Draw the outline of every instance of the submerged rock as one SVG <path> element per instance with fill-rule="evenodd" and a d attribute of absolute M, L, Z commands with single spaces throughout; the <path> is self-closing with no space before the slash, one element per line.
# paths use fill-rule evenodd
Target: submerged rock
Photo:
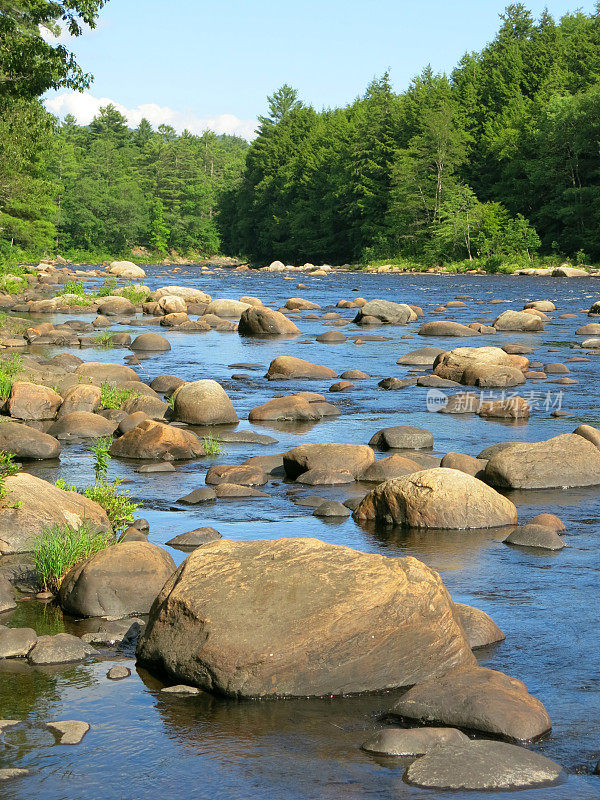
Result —
<path fill-rule="evenodd" d="M 405 775 L 406 782 L 417 787 L 443 790 L 482 791 L 501 791 L 532 788 L 552 784 L 561 778 L 563 771 L 559 765 L 542 755 L 505 742 L 483 741 L 470 741 L 457 744 L 441 744 L 413 762 L 407 769 Z"/>
<path fill-rule="evenodd" d="M 324 443 L 322 444 L 306 444 L 297 446 L 283 454 L 283 464 L 287 478 L 295 479 L 309 470 L 340 470 L 348 472 L 356 479 L 368 467 L 374 463 L 374 452 L 369 446 L 363 445 Z"/>
<path fill-rule="evenodd" d="M 74 720 L 65 720 L 61 721 L 55 721 L 46 723 L 46 727 L 57 737 L 57 744 L 66 745 L 75 745 L 79 744 L 90 729 L 90 725 L 86 722 Z"/>
<path fill-rule="evenodd" d="M 67 633 L 61 633 L 54 635 L 46 635 L 38 637 L 37 641 L 28 655 L 28 662 L 34 665 L 46 665 L 68 663 L 74 663 L 84 661 L 90 656 L 99 654 L 97 650 L 77 637 Z"/>
<path fill-rule="evenodd" d="M 192 552 L 165 586 L 151 610 L 148 626 L 138 645 L 139 661 L 165 671 L 177 680 L 236 697 L 329 695 L 357 692 L 409 685 L 430 676 L 439 675 L 458 665 L 473 665 L 474 659 L 439 575 L 414 558 L 387 558 L 305 538 L 239 542 L 220 540 Z"/>
<path fill-rule="evenodd" d="M 531 522 L 525 525 L 517 527 L 511 534 L 503 540 L 505 544 L 517 546 L 537 548 L 555 551 L 562 550 L 565 546 L 565 542 L 556 531 L 545 525 L 532 524 Z"/>
<path fill-rule="evenodd" d="M 361 749 L 374 754 L 399 757 L 417 757 L 423 755 L 433 748 L 441 744 L 457 744 L 469 741 L 468 737 L 456 728 L 439 728 L 429 727 L 409 729 L 405 728 L 389 727 L 376 732 L 362 744 Z"/>

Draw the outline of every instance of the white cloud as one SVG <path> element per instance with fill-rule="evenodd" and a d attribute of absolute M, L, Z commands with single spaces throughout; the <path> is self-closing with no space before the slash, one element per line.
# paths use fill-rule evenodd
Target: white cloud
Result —
<path fill-rule="evenodd" d="M 222 114 L 211 117 L 200 118 L 190 110 L 180 111 L 153 103 L 141 104 L 133 108 L 128 108 L 117 102 L 106 97 L 98 98 L 87 92 L 80 93 L 72 91 L 62 93 L 45 101 L 45 105 L 50 112 L 60 117 L 71 114 L 76 118 L 79 124 L 85 125 L 90 123 L 101 107 L 112 103 L 127 120 L 130 126 L 136 127 L 144 116 L 155 128 L 162 124 L 171 125 L 179 133 L 186 129 L 195 134 L 200 134 L 208 129 L 220 134 L 234 134 L 250 140 L 255 136 L 254 132 L 257 124 L 255 120 L 242 120 L 231 114 Z"/>
<path fill-rule="evenodd" d="M 47 42 L 51 44 L 65 44 L 73 41 L 75 37 L 72 37 L 68 30 L 67 25 L 60 20 L 57 24 L 59 31 L 58 35 L 54 35 L 52 31 L 42 25 L 39 26 L 40 36 Z M 80 22 L 80 26 L 82 31 L 81 36 L 88 36 L 93 33 L 97 32 L 102 25 L 102 20 L 97 20 L 95 28 L 90 28 L 86 23 Z"/>

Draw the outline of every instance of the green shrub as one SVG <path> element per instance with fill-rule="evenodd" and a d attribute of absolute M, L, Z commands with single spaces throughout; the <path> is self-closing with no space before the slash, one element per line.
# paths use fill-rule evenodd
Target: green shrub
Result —
<path fill-rule="evenodd" d="M 105 280 L 103 284 L 98 289 L 96 292 L 96 297 L 104 297 L 112 295 L 117 284 L 116 278 L 111 278 Z"/>
<path fill-rule="evenodd" d="M 4 501 L 10 492 L 5 485 L 5 480 L 8 476 L 16 474 L 19 470 L 19 465 L 15 464 L 14 461 L 15 454 L 10 452 L 0 451 L 0 502 Z"/>
<path fill-rule="evenodd" d="M 58 591 L 63 579 L 69 570 L 78 563 L 92 555 L 105 549 L 115 542 L 113 534 L 103 532 L 99 533 L 93 532 L 84 520 L 76 529 L 66 525 L 55 525 L 46 527 L 36 541 L 33 554 L 35 568 L 41 585 L 45 591 Z"/>
<path fill-rule="evenodd" d="M 110 349 L 113 347 L 112 334 L 108 331 L 97 332 L 93 338 L 93 340 L 96 346 L 103 349 Z"/>
<path fill-rule="evenodd" d="M 10 395 L 15 375 L 23 370 L 23 361 L 21 356 L 15 353 L 5 358 L 0 358 L 0 399 L 7 400 Z"/>
<path fill-rule="evenodd" d="M 120 533 L 132 522 L 136 511 L 140 508 L 140 504 L 132 502 L 127 490 L 119 491 L 122 480 L 118 479 L 113 482 L 100 481 L 81 492 L 87 497 L 102 506 L 106 512 L 115 533 Z"/>
<path fill-rule="evenodd" d="M 202 441 L 207 456 L 213 456 L 224 455 L 226 451 L 223 448 L 218 436 L 213 436 L 211 432 L 207 436 L 203 437 Z"/>
<path fill-rule="evenodd" d="M 109 450 L 113 440 L 109 435 L 98 439 L 90 448 L 95 457 L 95 462 L 94 467 L 96 483 L 105 482 L 107 478 L 108 468 L 108 464 L 111 458 Z"/>
<path fill-rule="evenodd" d="M 0 291 L 4 292 L 11 295 L 23 292 L 27 285 L 26 280 L 11 274 L 1 277 L 0 280 Z"/>
<path fill-rule="evenodd" d="M 142 302 L 146 299 L 148 293 L 144 290 L 136 289 L 134 285 L 130 285 L 122 288 L 119 293 L 123 297 L 127 299 L 134 305 L 136 305 Z"/>
<path fill-rule="evenodd" d="M 139 393 L 134 391 L 133 389 L 121 389 L 109 383 L 105 382 L 101 384 L 101 392 L 100 405 L 102 409 L 120 409 L 127 400 L 133 396 L 138 396 Z"/>

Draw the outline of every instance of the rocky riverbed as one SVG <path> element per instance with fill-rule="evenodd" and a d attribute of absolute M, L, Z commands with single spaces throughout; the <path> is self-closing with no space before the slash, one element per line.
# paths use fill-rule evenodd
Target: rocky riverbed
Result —
<path fill-rule="evenodd" d="M 0 663 L 1 775 L 5 797 L 122 797 L 125 783 L 142 799 L 163 792 L 211 797 L 414 797 L 462 789 L 472 796 L 519 787 L 523 798 L 599 798 L 600 707 L 595 669 L 598 511 L 600 507 L 597 278 L 580 276 L 453 276 L 254 271 L 236 269 L 146 268 L 146 275 L 116 267 L 110 293 L 97 291 L 108 277 L 95 270 L 43 269 L 24 297 L 4 298 L 0 359 L 21 358 L 3 407 L 0 444 L 23 468 L 4 482 L 9 493 L 0 512 Z M 70 571 L 57 598 L 39 597 L 29 552 L 44 526 L 86 520 L 101 532 L 110 526 L 102 507 L 65 488 L 93 483 L 91 445 L 100 436 L 112 436 L 110 478 L 122 478 L 142 517 L 117 543 Z M 103 408 L 107 386 L 123 392 L 121 408 Z M 65 282 L 76 280 L 86 289 L 56 296 Z"/>

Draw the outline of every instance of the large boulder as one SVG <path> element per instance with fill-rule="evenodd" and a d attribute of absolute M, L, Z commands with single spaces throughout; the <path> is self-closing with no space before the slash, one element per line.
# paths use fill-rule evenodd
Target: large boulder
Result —
<path fill-rule="evenodd" d="M 267 379 L 272 380 L 301 378 L 314 379 L 324 379 L 337 378 L 338 374 L 332 369 L 322 365 L 318 365 L 293 356 L 277 356 L 270 364 L 266 375 Z"/>
<path fill-rule="evenodd" d="M 78 384 L 69 388 L 64 395 L 63 402 L 59 409 L 58 416 L 61 417 L 67 414 L 84 411 L 93 413 L 99 408 L 101 400 L 101 391 L 100 387 L 92 384 Z"/>
<path fill-rule="evenodd" d="M 522 311 L 505 310 L 494 320 L 493 325 L 498 331 L 516 331 L 529 332 L 544 331 L 544 326 L 543 321 L 537 315 Z"/>
<path fill-rule="evenodd" d="M 140 267 L 129 261 L 123 260 L 121 261 L 113 261 L 109 266 L 106 271 L 111 275 L 129 280 L 136 280 L 146 277 L 145 271 Z"/>
<path fill-rule="evenodd" d="M 136 337 L 131 344 L 131 349 L 135 351 L 159 352 L 168 351 L 172 348 L 169 342 L 165 337 L 153 332 L 145 332 Z"/>
<path fill-rule="evenodd" d="M 459 347 L 441 354 L 435 359 L 433 373 L 439 377 L 462 383 L 464 374 L 467 369 L 483 371 L 486 367 L 515 367 L 514 357 L 497 347 Z"/>
<path fill-rule="evenodd" d="M 170 555 L 160 547 L 146 542 L 128 542 L 117 544 L 95 554 L 72 568 L 63 579 L 58 597 L 62 610 L 75 617 L 126 616 L 136 613 L 148 613 L 153 602 L 165 583 L 175 570 L 175 565 Z"/>
<path fill-rule="evenodd" d="M 187 312 L 187 304 L 185 300 L 179 296 L 175 295 L 164 295 L 158 302 L 158 308 L 164 315 L 184 313 L 185 315 Z"/>
<path fill-rule="evenodd" d="M 37 430 L 27 425 L 9 420 L 1 420 L 0 425 L 0 451 L 12 453 L 20 460 L 30 460 L 53 459 L 58 458 L 61 452 L 61 446 L 58 440 L 52 436 Z"/>
<path fill-rule="evenodd" d="M 189 431 L 153 420 L 144 420 L 118 439 L 114 441 L 110 449 L 110 454 L 117 457 L 148 460 L 185 460 L 197 458 L 206 455 L 204 445 L 196 435 Z"/>
<path fill-rule="evenodd" d="M 490 528 L 517 523 L 517 510 L 512 502 L 476 478 L 458 470 L 438 467 L 420 471 L 379 485 L 366 495 L 354 513 L 354 519 L 359 522 L 373 521 L 389 525 L 400 525 L 405 527 L 451 529 Z"/>
<path fill-rule="evenodd" d="M 283 314 L 279 312 L 268 308 L 260 307 L 251 307 L 242 313 L 238 328 L 238 334 L 245 336 L 294 336 L 300 334 L 300 330 L 293 321 L 289 319 Z"/>
<path fill-rule="evenodd" d="M 520 443 L 512 444 L 491 455 L 485 469 L 485 478 L 488 483 L 501 488 L 522 489 L 556 488 L 600 485 L 600 450 L 591 442 L 582 436 L 573 433 L 560 435 L 547 440 L 535 443 Z"/>
<path fill-rule="evenodd" d="M 537 740 L 551 729 L 551 722 L 547 711 L 541 702 L 528 693 L 526 686 L 520 681 L 497 671 L 477 666 L 468 666 L 414 686 L 395 704 L 392 713 L 404 719 L 418 720 L 427 724 L 438 723 L 476 731 L 515 741 L 527 742 Z"/>
<path fill-rule="evenodd" d="M 76 492 L 63 490 L 37 477 L 24 473 L 19 473 L 5 479 L 5 487 L 8 493 L 5 503 L 0 509 L 0 554 L 6 554 L 32 551 L 37 538 L 45 528 L 53 525 L 68 526 L 77 528 L 84 520 L 93 531 L 110 531 L 111 527 L 105 511 L 99 504 Z"/>
<path fill-rule="evenodd" d="M 175 416 L 178 420 L 192 424 L 207 425 L 234 424 L 238 422 L 238 417 L 232 404 L 227 394 L 220 384 L 210 379 L 205 379 L 183 384 L 173 394 Z"/>
<path fill-rule="evenodd" d="M 375 461 L 373 450 L 369 446 L 363 445 L 326 443 L 321 444 L 314 444 L 299 445 L 283 454 L 283 465 L 287 478 L 295 479 L 309 470 L 345 470 L 357 478 Z"/>
<path fill-rule="evenodd" d="M 371 317 L 385 324 L 406 324 L 417 319 L 416 313 L 406 303 L 397 303 L 381 299 L 376 299 L 367 302 L 360 308 L 357 315 L 354 320 L 355 324 L 360 324 L 364 317 Z"/>
<path fill-rule="evenodd" d="M 25 420 L 46 420 L 55 418 L 63 398 L 51 388 L 26 381 L 15 381 L 12 386 L 8 404 L 9 413 L 14 418 Z"/>
<path fill-rule="evenodd" d="M 393 558 L 360 552 L 308 538 L 236 542 L 222 539 L 194 551 L 165 585 L 151 610 L 148 624 L 136 651 L 140 662 L 165 672 L 175 680 L 234 697 L 335 695 L 407 686 L 460 666 L 474 666 L 474 661 L 448 594 L 438 574 L 413 558 Z"/>

